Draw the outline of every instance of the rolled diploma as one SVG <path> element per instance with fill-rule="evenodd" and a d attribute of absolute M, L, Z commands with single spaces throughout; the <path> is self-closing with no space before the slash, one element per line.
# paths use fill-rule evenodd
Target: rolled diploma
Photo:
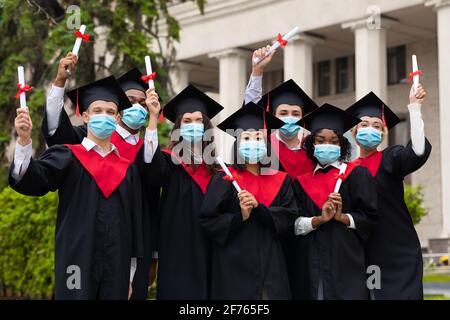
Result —
<path fill-rule="evenodd" d="M 18 79 L 19 83 L 22 87 L 25 86 L 24 68 L 23 66 L 19 66 L 18 69 Z M 23 108 L 27 108 L 26 101 L 26 93 L 24 92 L 23 91 L 20 95 L 20 107 Z"/>
<path fill-rule="evenodd" d="M 78 38 L 77 36 L 72 52 L 73 54 L 78 56 L 79 50 L 82 42 L 82 38 Z M 83 34 L 84 35 L 86 27 L 85 25 L 81 25 L 79 30 L 81 34 Z"/>
<path fill-rule="evenodd" d="M 295 35 L 299 33 L 300 32 L 300 28 L 297 26 L 293 28 L 293 29 L 283 36 L 283 39 L 287 41 Z M 265 57 L 266 57 L 271 54 L 272 54 L 272 52 L 279 48 L 280 44 L 277 40 L 270 48 Z M 257 64 L 263 60 L 262 58 L 261 60 L 257 58 L 256 57 L 253 61 L 254 64 Z"/>
<path fill-rule="evenodd" d="M 153 74 L 152 73 L 152 68 L 151 63 L 150 56 L 145 56 L 145 62 L 147 75 Z M 153 80 L 149 80 L 148 85 L 149 85 L 149 89 L 154 88 L 154 82 Z"/>
<path fill-rule="evenodd" d="M 419 75 L 417 74 L 418 75 L 414 75 L 413 80 L 413 86 L 414 94 L 417 94 L 417 91 L 419 83 Z M 419 70 L 418 68 L 417 57 L 416 55 L 412 55 L 412 63 L 413 73 L 417 72 Z"/>
<path fill-rule="evenodd" d="M 342 180 L 343 179 L 339 178 L 336 183 L 334 190 L 334 194 L 335 193 L 339 192 L 340 186 L 341 188 Z M 345 173 L 347 166 L 346 162 L 345 164 L 344 162 L 341 166 L 339 173 L 339 175 L 341 175 Z"/>
<path fill-rule="evenodd" d="M 231 178 L 233 178 L 232 174 L 231 173 L 220 156 L 217 156 L 216 159 L 219 164 L 226 174 Z M 241 189 L 237 183 L 236 181 L 232 181 L 232 184 L 237 191 L 238 192 L 242 191 L 241 190 Z"/>

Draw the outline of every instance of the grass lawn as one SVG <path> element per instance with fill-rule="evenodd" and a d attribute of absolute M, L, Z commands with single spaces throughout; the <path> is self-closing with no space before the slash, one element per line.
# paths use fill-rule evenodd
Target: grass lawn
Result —
<path fill-rule="evenodd" d="M 425 282 L 450 282 L 450 274 L 432 274 L 428 275 L 424 275 L 423 280 Z"/>

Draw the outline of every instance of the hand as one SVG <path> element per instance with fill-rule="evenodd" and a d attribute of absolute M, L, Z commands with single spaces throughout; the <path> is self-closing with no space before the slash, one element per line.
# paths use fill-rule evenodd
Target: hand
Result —
<path fill-rule="evenodd" d="M 329 199 L 333 204 L 335 208 L 336 213 L 335 211 L 334 219 L 341 222 L 342 220 L 343 215 L 342 212 L 342 198 L 340 194 L 341 193 L 332 193 L 331 195 L 330 193 Z"/>
<path fill-rule="evenodd" d="M 132 288 L 132 284 L 130 281 L 129 285 L 128 300 L 130 300 L 133 292 Z"/>
<path fill-rule="evenodd" d="M 72 74 L 76 66 L 78 57 L 70 52 L 69 52 L 66 57 L 65 57 L 61 59 L 58 67 L 57 74 L 55 81 L 54 80 L 54 85 L 60 87 L 64 87 L 66 81 L 68 77 L 66 71 L 67 67 Z"/>
<path fill-rule="evenodd" d="M 249 202 L 248 195 L 252 195 L 245 190 L 242 190 L 242 191 L 238 193 L 239 202 L 241 210 L 242 217 L 243 221 L 245 221 L 249 219 L 251 212 L 253 208 L 253 205 L 250 200 Z M 248 204 L 243 204 L 246 203 Z"/>
<path fill-rule="evenodd" d="M 322 208 L 322 211 L 320 219 L 322 223 L 325 223 L 329 221 L 333 218 L 336 213 L 336 210 L 334 205 L 332 201 L 330 199 L 326 201 Z"/>
<path fill-rule="evenodd" d="M 270 49 L 270 48 L 269 44 L 268 46 L 260 48 L 254 51 L 252 58 L 252 75 L 257 76 L 261 76 L 263 73 L 265 68 L 271 61 L 275 52 L 274 50 L 270 55 L 266 56 Z M 258 64 L 254 64 L 254 62 L 253 62 L 257 57 L 260 61 L 261 60 Z"/>
<path fill-rule="evenodd" d="M 159 97 L 154 88 L 153 88 L 146 90 L 146 100 L 145 102 L 151 116 L 152 115 L 158 117 L 161 110 L 161 106 L 159 101 Z"/>
<path fill-rule="evenodd" d="M 412 86 L 410 92 L 409 96 L 410 104 L 412 104 L 416 103 L 421 104 L 425 101 L 426 93 L 426 92 L 421 84 L 419 84 L 417 90 L 417 92 L 414 96 L 414 86 Z"/>
<path fill-rule="evenodd" d="M 24 146 L 28 145 L 31 141 L 32 126 L 32 122 L 30 117 L 28 108 L 19 108 L 16 110 L 17 116 L 15 119 L 15 128 L 18 135 L 18 143 L 23 146 Z"/>
<path fill-rule="evenodd" d="M 252 206 L 252 208 L 254 208 L 258 207 L 258 203 L 254 196 L 252 194 L 245 190 L 243 190 L 237 194 L 240 202 L 245 206 Z"/>

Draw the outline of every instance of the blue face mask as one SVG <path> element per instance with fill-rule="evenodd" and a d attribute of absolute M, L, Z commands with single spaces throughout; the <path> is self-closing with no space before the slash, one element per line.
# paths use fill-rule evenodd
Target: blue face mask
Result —
<path fill-rule="evenodd" d="M 339 159 L 341 155 L 341 150 L 340 146 L 328 144 L 316 144 L 318 145 L 314 145 L 314 155 L 320 164 L 324 166 L 332 163 Z"/>
<path fill-rule="evenodd" d="M 298 134 L 299 130 L 300 130 L 300 126 L 296 124 L 300 119 L 291 116 L 287 116 L 287 117 L 280 118 L 285 122 L 285 125 L 284 125 L 279 129 L 282 135 L 287 138 L 291 138 Z"/>
<path fill-rule="evenodd" d="M 88 127 L 91 131 L 93 135 L 102 140 L 107 139 L 113 133 L 116 128 L 116 120 L 114 117 L 104 114 L 96 114 L 89 117 Z"/>
<path fill-rule="evenodd" d="M 144 107 L 143 107 L 139 104 L 133 104 L 132 107 L 128 108 L 123 111 L 122 121 L 130 128 L 136 130 L 142 127 L 145 123 L 148 113 Z"/>
<path fill-rule="evenodd" d="M 180 128 L 180 134 L 183 139 L 187 141 L 192 143 L 201 141 L 203 137 L 204 133 L 204 125 L 201 123 L 190 123 L 186 124 L 182 124 Z"/>
<path fill-rule="evenodd" d="M 240 143 L 239 148 L 239 152 L 242 158 L 246 161 L 250 163 L 255 164 L 259 162 L 265 157 L 267 153 L 267 149 L 266 145 L 264 141 L 260 141 L 250 140 L 251 141 L 247 141 Z"/>
<path fill-rule="evenodd" d="M 376 148 L 380 144 L 382 140 L 382 136 L 380 131 L 374 128 L 370 127 L 366 127 L 362 128 L 359 128 L 356 137 L 357 142 L 364 148 L 368 149 L 372 149 Z"/>

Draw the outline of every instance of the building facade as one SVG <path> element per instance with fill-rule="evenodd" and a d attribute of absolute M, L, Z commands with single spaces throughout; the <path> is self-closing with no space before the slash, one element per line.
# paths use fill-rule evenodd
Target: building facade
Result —
<path fill-rule="evenodd" d="M 423 108 L 426 135 L 433 145 L 433 151 L 426 165 L 420 170 L 407 178 L 407 182 L 423 186 L 426 208 L 430 211 L 417 227 L 422 246 L 433 252 L 447 252 L 450 233 L 450 107 L 446 94 L 450 92 L 450 0 L 219 0 L 208 0 L 203 16 L 192 2 L 173 4 L 170 11 L 181 24 L 181 39 L 177 46 L 177 66 L 170 71 L 175 92 L 179 92 L 188 84 L 196 85 L 218 100 L 225 108 L 217 122 L 233 112 L 242 105 L 243 96 L 251 69 L 251 56 L 254 49 L 271 43 L 278 33 L 284 33 L 298 25 L 303 32 L 291 40 L 285 48 L 278 51 L 264 76 L 263 91 L 267 91 L 288 79 L 294 79 L 319 105 L 325 102 L 345 108 L 372 90 L 380 96 L 404 121 L 389 134 L 389 143 L 405 143 L 409 140 L 408 97 L 410 86 L 407 79 L 411 68 L 411 54 L 417 54 L 420 69 L 424 71 L 421 80 L 429 94 Z M 230 141 L 225 135 L 218 133 L 218 148 L 221 153 L 227 153 Z"/>

